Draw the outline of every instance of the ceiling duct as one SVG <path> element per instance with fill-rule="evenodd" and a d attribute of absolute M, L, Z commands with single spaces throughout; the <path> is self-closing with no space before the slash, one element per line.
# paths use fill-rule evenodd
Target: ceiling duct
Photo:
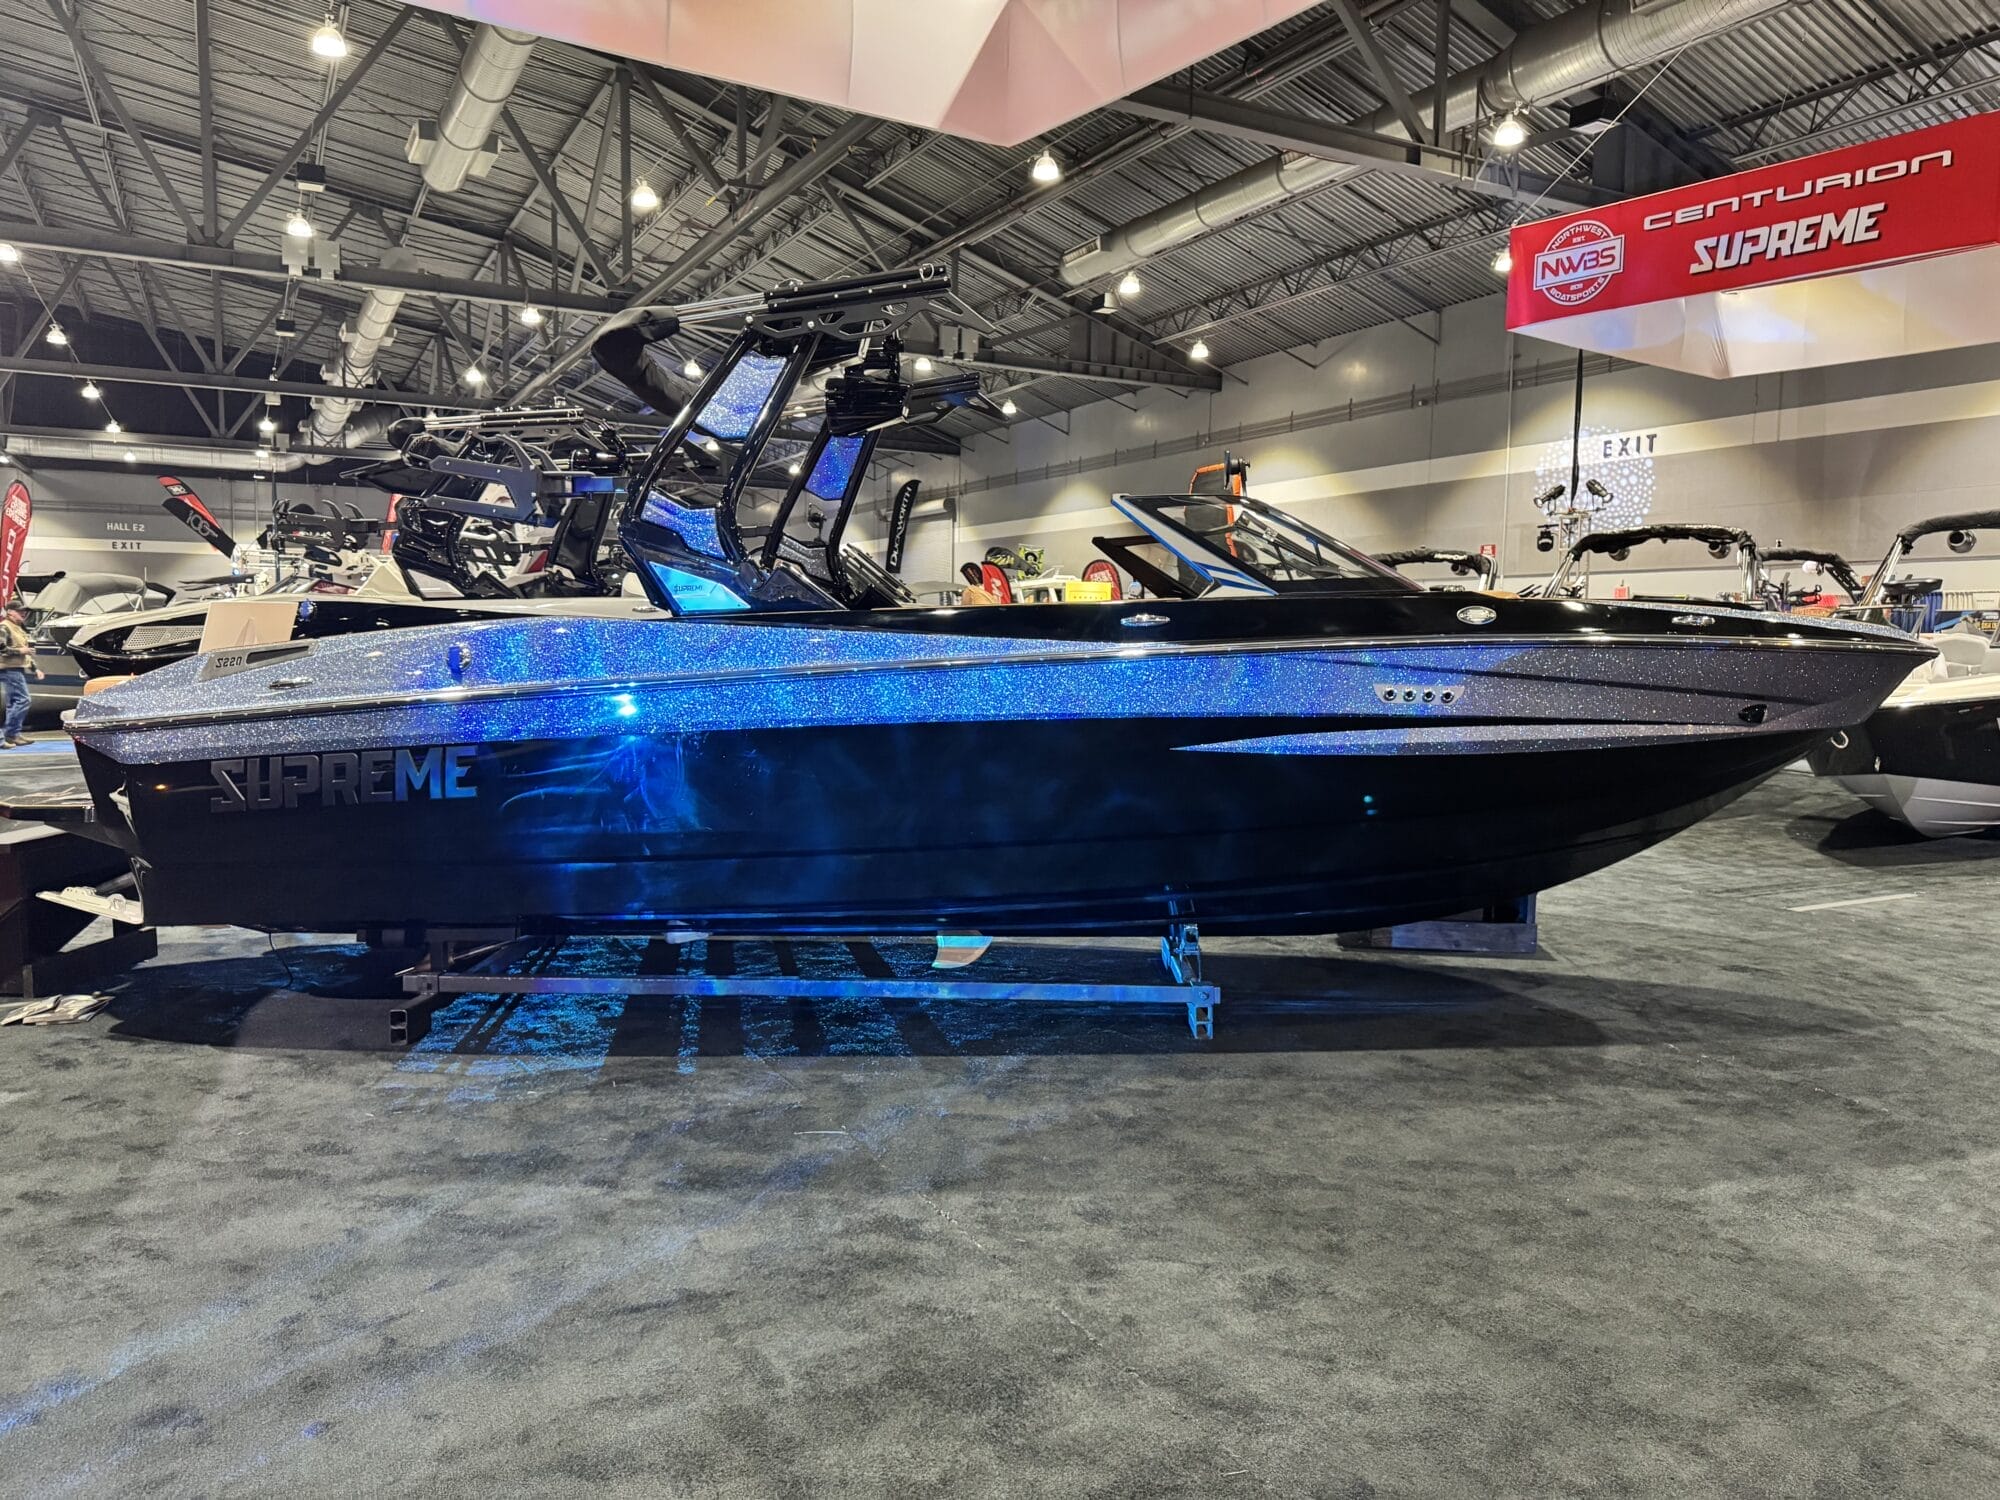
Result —
<path fill-rule="evenodd" d="M 421 165 L 427 191 L 454 192 L 470 177 L 483 177 L 498 153 L 493 129 L 530 60 L 535 37 L 483 24 L 471 34 L 453 89 L 435 121 L 423 121 L 413 128 L 408 145 L 408 159 Z M 355 318 L 341 328 L 341 355 L 321 370 L 330 384 L 364 387 L 373 383 L 378 355 L 393 340 L 393 325 L 405 293 L 378 289 L 369 292 Z M 313 414 L 301 431 L 312 446 L 341 446 L 343 430 L 362 402 L 350 398 L 315 397 Z M 423 270 L 418 258 L 397 246 L 383 256 L 380 267 L 401 273 Z"/>
<path fill-rule="evenodd" d="M 331 386 L 366 387 L 374 383 L 378 356 L 394 340 L 393 323 L 406 293 L 378 289 L 369 291 L 355 317 L 340 327 L 340 351 L 336 359 L 322 367 L 321 375 Z M 328 447 L 341 446 L 343 430 L 364 401 L 357 398 L 324 396 L 312 398 L 313 412 L 301 431 L 310 446 Z M 413 272 L 421 268 L 417 256 L 401 247 L 392 247 L 382 256 L 381 265 L 392 270 Z"/>
<path fill-rule="evenodd" d="M 1687 44 L 1780 8 L 1789 0 L 1681 0 L 1669 6 L 1640 8 L 1628 0 L 1597 0 L 1524 30 L 1494 57 L 1445 81 L 1445 128 L 1460 129 L 1487 117 L 1565 98 L 1661 59 Z M 1305 155 L 1287 154 L 1256 165 L 1108 231 L 1065 255 L 1060 273 L 1067 285 L 1085 286 L 1226 226 L 1367 170 L 1353 165 Z M 1387 107 L 1352 124 L 1373 133 L 1408 137 L 1393 108 Z M 1427 89 L 1410 98 L 1419 119 L 1431 119 L 1436 89 Z"/>
<path fill-rule="evenodd" d="M 0 454 L 8 458 L 122 464 L 129 453 L 135 466 L 170 472 L 183 468 L 261 474 L 291 473 L 312 461 L 303 453 L 276 452 L 261 460 L 250 450 L 175 444 L 126 443 L 110 439 L 78 438 L 13 434 L 0 443 Z"/>
<path fill-rule="evenodd" d="M 447 193 L 459 190 L 468 176 L 485 177 L 500 150 L 494 128 L 529 62 L 535 42 L 534 36 L 483 24 L 475 29 L 464 54 L 454 89 L 435 122 L 423 121 L 414 126 L 407 147 L 408 160 L 421 165 L 428 189 Z"/>

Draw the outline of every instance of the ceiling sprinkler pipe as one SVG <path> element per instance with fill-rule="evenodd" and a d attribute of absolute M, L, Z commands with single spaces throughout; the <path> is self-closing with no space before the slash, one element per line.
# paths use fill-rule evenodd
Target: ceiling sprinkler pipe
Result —
<path fill-rule="evenodd" d="M 1488 61 L 1455 75 L 1445 83 L 1445 128 L 1462 129 L 1487 116 L 1558 100 L 1666 57 L 1683 46 L 1775 10 L 1788 0 L 1689 0 L 1640 12 L 1627 0 L 1597 0 L 1529 28 Z M 1059 271 L 1069 286 L 1088 286 L 1216 230 L 1361 173 L 1365 168 L 1312 156 L 1289 154 L 1267 160 L 1108 231 L 1066 255 Z M 1394 108 L 1387 107 L 1352 123 L 1359 129 L 1383 135 L 1407 135 Z M 1411 102 L 1419 119 L 1431 118 L 1435 89 L 1413 94 Z"/>
<path fill-rule="evenodd" d="M 128 453 L 136 466 L 168 471 L 197 468 L 246 473 L 291 473 L 313 461 L 307 454 L 276 451 L 266 458 L 257 458 L 254 452 L 240 449 L 204 447 L 198 445 L 127 443 L 115 439 L 69 438 L 17 434 L 7 437 L 1 446 L 9 457 L 77 462 L 126 463 Z"/>
<path fill-rule="evenodd" d="M 535 37 L 482 24 L 471 35 L 451 94 L 439 112 L 434 138 L 429 141 L 421 170 L 429 191 L 455 192 L 489 155 L 489 144 L 494 127 L 531 59 Z M 393 324 L 406 293 L 379 289 L 370 291 L 353 321 L 342 330 L 342 352 L 321 371 L 330 384 L 359 387 L 373 384 L 378 355 L 393 338 Z M 352 398 L 314 398 L 312 415 L 301 431 L 310 446 L 355 446 L 374 434 L 342 434 L 362 402 Z M 380 259 L 382 268 L 415 273 L 424 269 L 418 257 L 396 246 Z"/>

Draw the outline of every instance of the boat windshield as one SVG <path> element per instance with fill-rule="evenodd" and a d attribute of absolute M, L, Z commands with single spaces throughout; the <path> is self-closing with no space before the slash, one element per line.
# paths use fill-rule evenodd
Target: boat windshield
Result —
<path fill-rule="evenodd" d="M 1270 505 L 1246 496 L 1213 497 L 1191 496 L 1115 497 L 1113 502 L 1220 587 L 1249 588 L 1265 592 L 1324 591 L 1424 592 L 1420 585 Z"/>

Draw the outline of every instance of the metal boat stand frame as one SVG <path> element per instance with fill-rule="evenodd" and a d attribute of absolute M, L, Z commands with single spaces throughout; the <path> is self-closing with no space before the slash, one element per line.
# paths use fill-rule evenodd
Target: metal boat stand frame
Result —
<path fill-rule="evenodd" d="M 1215 1011 L 1222 999 L 1219 986 L 1202 978 L 1198 928 L 1192 923 L 1173 923 L 1161 941 L 1161 958 L 1171 982 L 1151 984 L 1000 982 L 954 978 L 745 976 L 692 972 L 607 975 L 498 972 L 529 938 L 513 932 L 433 929 L 425 934 L 426 959 L 397 975 L 410 1004 L 390 1011 L 391 1042 L 406 1045 L 422 1037 L 430 1010 L 451 997 L 467 994 L 532 994 L 697 997 L 837 998 L 914 1001 L 933 1000 L 1043 1004 L 1136 1005 L 1184 1004 L 1192 1036 L 1202 1040 L 1213 1039 Z M 707 934 L 672 932 L 652 935 L 681 945 Z M 764 940 L 795 942 L 781 935 Z"/>

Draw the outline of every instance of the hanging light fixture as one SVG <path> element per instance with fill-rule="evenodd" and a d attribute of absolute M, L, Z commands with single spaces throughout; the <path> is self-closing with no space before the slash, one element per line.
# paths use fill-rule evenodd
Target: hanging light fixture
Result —
<path fill-rule="evenodd" d="M 12 243 L 0 242 L 0 265 L 11 265 L 17 263 L 20 258 L 20 252 Z"/>
<path fill-rule="evenodd" d="M 684 363 L 682 370 L 683 375 L 690 380 L 699 380 L 703 374 L 702 368 L 694 358 L 690 357 Z"/>
<path fill-rule="evenodd" d="M 712 454 L 718 453 L 722 450 L 718 439 L 712 436 L 705 440 L 703 445 L 708 452 Z"/>
<path fill-rule="evenodd" d="M 273 418 L 267 415 L 259 420 L 257 425 L 259 432 L 268 436 L 276 432 L 276 424 Z"/>
<path fill-rule="evenodd" d="M 1063 173 L 1060 163 L 1052 152 L 1045 149 L 1036 157 L 1029 174 L 1032 182 L 1039 186 L 1049 186 L 1061 180 Z"/>
<path fill-rule="evenodd" d="M 255 457 L 260 461 L 268 460 L 270 456 L 270 450 L 266 447 L 261 446 L 255 450 Z"/>
<path fill-rule="evenodd" d="M 296 239 L 311 239 L 315 231 L 312 223 L 300 208 L 288 220 L 285 227 L 286 235 Z"/>
<path fill-rule="evenodd" d="M 129 464 L 136 464 L 137 460 L 137 455 L 133 450 L 127 449 L 123 453 L 123 461 Z"/>
<path fill-rule="evenodd" d="M 64 347 L 69 343 L 68 336 L 59 324 L 52 321 L 45 334 L 45 341 L 50 345 L 56 347 Z"/>
<path fill-rule="evenodd" d="M 1495 127 L 1490 138 L 1491 144 L 1498 150 L 1511 151 L 1520 147 L 1527 139 L 1527 128 L 1517 116 L 1510 114 L 1501 119 Z"/>
<path fill-rule="evenodd" d="M 913 372 L 921 377 L 931 374 L 934 367 L 930 357 L 923 355 L 918 355 L 912 364 Z"/>
<path fill-rule="evenodd" d="M 522 306 L 517 315 L 518 320 L 522 325 L 532 328 L 540 326 L 544 320 L 542 312 L 531 304 Z"/>
<path fill-rule="evenodd" d="M 483 385 L 487 377 L 481 368 L 476 363 L 467 367 L 463 374 L 463 379 L 466 384 L 475 387 Z"/>
<path fill-rule="evenodd" d="M 1013 398 L 1009 397 L 1002 401 L 1000 409 L 1003 416 L 1011 417 L 1017 414 L 1019 409 Z"/>
<path fill-rule="evenodd" d="M 1117 312 L 1119 303 L 1114 293 L 1107 291 L 1102 295 L 1101 301 L 1092 311 L 1101 316 L 1107 316 Z"/>
<path fill-rule="evenodd" d="M 1140 297 L 1144 291 L 1144 286 L 1135 271 L 1127 271 L 1117 286 L 1117 294 L 1121 299 L 1130 300 Z"/>
<path fill-rule="evenodd" d="M 87 380 L 81 389 L 80 393 L 85 400 L 96 401 L 100 399 L 102 394 L 100 388 L 95 385 L 94 381 Z"/>
<path fill-rule="evenodd" d="M 329 15 L 324 24 L 309 35 L 309 46 L 313 55 L 329 61 L 336 61 L 347 57 L 349 48 L 335 20 Z"/>
<path fill-rule="evenodd" d="M 631 208 L 638 213 L 650 213 L 656 211 L 661 205 L 661 200 L 646 178 L 641 177 L 632 188 L 629 199 Z"/>
<path fill-rule="evenodd" d="M 1510 248 L 1503 246 L 1493 259 L 1492 268 L 1495 273 L 1504 276 L 1508 275 L 1512 269 L 1513 264 Z"/>
<path fill-rule="evenodd" d="M 802 473 L 802 465 L 800 461 L 794 460 L 788 466 L 787 472 L 791 476 L 796 477 Z"/>
<path fill-rule="evenodd" d="M 1190 359 L 1196 361 L 1206 361 L 1210 356 L 1210 350 L 1203 339 L 1198 338 L 1188 351 Z"/>
<path fill-rule="evenodd" d="M 114 419 L 108 421 L 105 430 L 106 434 L 114 436 L 120 434 L 123 430 L 120 424 Z"/>

